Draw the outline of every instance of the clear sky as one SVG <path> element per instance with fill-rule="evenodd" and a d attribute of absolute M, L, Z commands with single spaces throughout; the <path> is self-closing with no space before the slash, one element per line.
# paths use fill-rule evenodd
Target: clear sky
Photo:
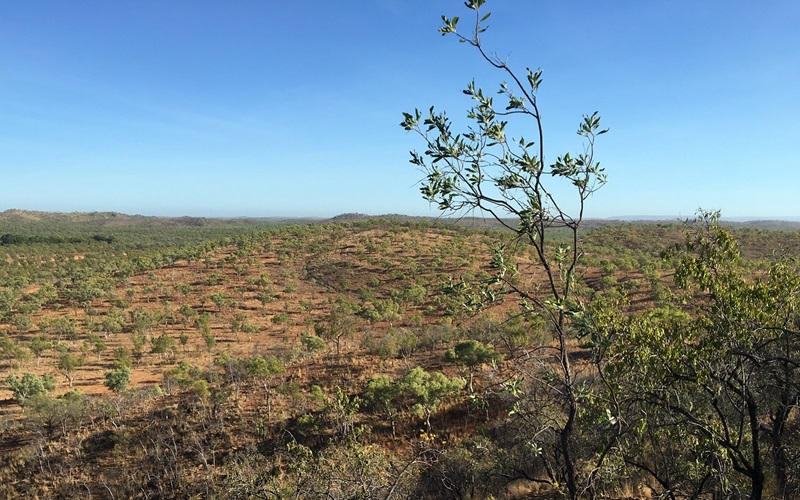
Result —
<path fill-rule="evenodd" d="M 471 102 L 460 92 L 471 79 L 491 92 L 502 79 L 467 46 L 437 33 L 441 15 L 469 17 L 462 0 L 212 1 L 57 1 L 17 2 L 0 0 L 0 207 L 52 211 L 110 211 L 150 215 L 246 216 L 331 216 L 342 213 L 437 215 L 418 193 L 419 172 L 408 162 L 408 150 L 423 148 L 417 137 L 399 128 L 402 112 L 433 105 L 461 118 Z M 489 0 L 484 8 L 493 13 L 483 42 L 517 69 L 542 67 L 545 79 L 539 93 L 549 158 L 581 148 L 575 131 L 582 115 L 598 111 L 611 131 L 598 142 L 597 154 L 609 175 L 609 184 L 588 202 L 589 217 L 633 215 L 691 216 L 698 207 L 722 210 L 725 217 L 800 217 L 800 28 L 800 3 L 795 0 L 617 0 L 611 1 Z"/>

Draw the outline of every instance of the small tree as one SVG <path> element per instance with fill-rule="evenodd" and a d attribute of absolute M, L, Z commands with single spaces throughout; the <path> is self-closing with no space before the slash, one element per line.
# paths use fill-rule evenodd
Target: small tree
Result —
<path fill-rule="evenodd" d="M 325 396 L 324 410 L 341 437 L 346 437 L 352 434 L 354 430 L 355 421 L 355 417 L 362 403 L 360 396 L 350 396 L 338 386 L 335 386 L 332 397 Z"/>
<path fill-rule="evenodd" d="M 119 393 L 123 392 L 127 387 L 129 385 L 131 372 L 129 367 L 121 366 L 122 367 L 115 368 L 106 373 L 104 385 L 114 392 Z"/>
<path fill-rule="evenodd" d="M 430 420 L 432 415 L 436 412 L 441 404 L 449 397 L 455 394 L 464 387 L 465 381 L 460 378 L 450 379 L 440 372 L 429 373 L 420 367 L 415 367 L 404 375 L 399 384 L 401 392 L 411 398 L 413 402 L 412 411 L 424 418 L 428 435 L 430 435 L 432 428 Z"/>
<path fill-rule="evenodd" d="M 26 373 L 20 378 L 10 374 L 4 381 L 20 405 L 23 407 L 27 399 L 37 395 L 44 394 L 55 389 L 55 381 L 51 375 L 45 373 L 41 378 L 32 373 Z"/>
<path fill-rule="evenodd" d="M 39 326 L 41 330 L 47 333 L 51 333 L 58 336 L 59 342 L 65 338 L 72 340 L 76 338 L 77 333 L 75 321 L 66 316 L 63 316 L 55 319 L 43 321 Z"/>
<path fill-rule="evenodd" d="M 137 332 L 132 332 L 130 335 L 131 338 L 132 348 L 131 354 L 136 362 L 137 366 L 140 364 L 142 359 L 144 355 L 144 347 L 147 341 L 147 338 L 145 334 Z"/>
<path fill-rule="evenodd" d="M 127 324 L 127 318 L 125 312 L 120 308 L 114 307 L 101 319 L 101 327 L 107 339 L 111 333 L 121 333 Z"/>
<path fill-rule="evenodd" d="M 165 371 L 163 375 L 165 387 L 168 394 L 172 394 L 175 387 L 181 390 L 190 390 L 198 396 L 205 399 L 209 394 L 206 374 L 198 367 L 184 360 L 178 363 L 175 368 Z"/>
<path fill-rule="evenodd" d="M 160 355 L 163 359 L 167 359 L 174 354 L 176 347 L 176 340 L 165 332 L 162 332 L 159 336 L 155 336 L 150 339 L 152 353 Z"/>
<path fill-rule="evenodd" d="M 318 336 L 326 340 L 334 342 L 336 349 L 336 354 L 339 355 L 341 344 L 343 340 L 350 337 L 355 334 L 358 324 L 358 320 L 349 308 L 343 305 L 337 305 L 327 316 L 324 321 L 314 326 Z"/>
<path fill-rule="evenodd" d="M 457 365 L 468 372 L 468 382 L 467 386 L 470 393 L 474 393 L 473 386 L 473 380 L 475 371 L 483 364 L 496 362 L 503 357 L 494 350 L 493 346 L 489 345 L 485 345 L 480 342 L 473 340 L 465 340 L 457 343 L 452 349 L 448 349 L 444 355 L 444 360 Z"/>
<path fill-rule="evenodd" d="M 37 335 L 32 338 L 26 343 L 26 347 L 33 353 L 36 358 L 36 364 L 38 368 L 42 356 L 45 352 L 53 348 L 53 342 L 51 341 L 43 335 Z"/>
<path fill-rule="evenodd" d="M 184 332 L 181 332 L 180 336 L 179 334 L 178 340 L 181 346 L 183 351 L 186 352 L 186 345 L 188 344 L 189 338 L 188 334 Z"/>
<path fill-rule="evenodd" d="M 391 425 L 392 431 L 392 435 L 396 436 L 396 425 L 397 407 L 396 400 L 400 394 L 400 388 L 388 375 L 381 375 L 381 376 L 371 379 L 362 393 L 362 397 L 367 407 L 377 411 L 387 418 Z"/>
<path fill-rule="evenodd" d="M 131 368 L 133 364 L 132 354 L 130 348 L 123 346 L 115 348 L 113 353 L 114 357 L 112 364 L 112 368 L 123 368 L 121 367 Z"/>
<path fill-rule="evenodd" d="M 233 385 L 234 391 L 234 398 L 238 401 L 242 383 L 248 374 L 247 370 L 248 360 L 232 356 L 228 351 L 224 351 L 214 359 L 214 365 L 224 370 L 224 381 Z"/>
<path fill-rule="evenodd" d="M 157 324 L 157 318 L 155 313 L 148 312 L 141 308 L 138 308 L 130 312 L 132 326 L 135 334 L 147 335 L 151 329 Z"/>
<path fill-rule="evenodd" d="M 187 304 L 183 304 L 179 309 L 179 313 L 184 317 L 183 321 L 184 325 L 188 325 L 193 319 L 199 315 L 192 307 Z"/>
<path fill-rule="evenodd" d="M 545 158 L 544 128 L 537 96 L 543 72 L 528 68 L 521 78 L 504 60 L 486 51 L 482 38 L 489 15 L 479 12 L 486 0 L 467 0 L 466 5 L 475 17 L 468 35 L 458 31 L 459 17 L 443 17 L 442 35 L 453 35 L 461 42 L 476 49 L 484 61 L 504 74 L 510 81 L 500 83 L 498 93 L 505 102 L 500 106 L 473 81 L 463 92 L 475 102 L 467 115 L 474 124 L 462 133 L 455 132 L 447 115 L 432 108 L 424 116 L 419 110 L 403 114 L 402 128 L 419 134 L 425 146 L 424 154 L 411 151 L 411 162 L 422 170 L 425 176 L 421 189 L 423 197 L 444 211 L 458 213 L 477 211 L 491 216 L 516 235 L 511 242 L 496 250 L 491 263 L 497 275 L 484 289 L 484 296 L 490 298 L 509 292 L 519 296 L 525 309 L 538 311 L 550 323 L 558 345 L 553 363 L 558 368 L 558 377 L 547 377 L 546 387 L 553 398 L 558 398 L 565 414 L 556 420 L 553 459 L 558 462 L 559 482 L 566 484 L 570 499 L 579 496 L 574 442 L 579 405 L 578 388 L 568 341 L 574 335 L 569 318 L 578 309 L 574 293 L 581 253 L 578 238 L 587 199 L 606 183 L 606 175 L 594 157 L 595 138 L 604 133 L 597 112 L 583 118 L 577 132 L 585 141 L 583 151 L 576 156 L 566 153 L 548 165 Z M 545 279 L 544 295 L 537 287 L 526 289 L 513 279 L 517 269 L 506 250 L 520 243 L 532 247 Z M 533 136 L 533 141 L 521 135 L 512 137 L 506 132 L 509 125 L 527 129 Z M 558 242 L 551 239 L 553 227 L 569 233 L 568 242 Z M 555 195 L 564 184 L 572 187 L 573 197 L 569 200 Z M 550 434 L 555 427 L 549 426 L 540 430 Z"/>
<path fill-rule="evenodd" d="M 218 308 L 219 312 L 222 312 L 224 308 L 232 307 L 236 303 L 222 292 L 218 292 L 220 293 L 215 294 L 210 297 L 212 301 Z"/>
<path fill-rule="evenodd" d="M 25 333 L 31 330 L 33 326 L 33 322 L 30 317 L 26 314 L 17 314 L 12 317 L 11 322 L 18 333 Z"/>
<path fill-rule="evenodd" d="M 285 366 L 281 361 L 273 357 L 266 360 L 261 357 L 255 357 L 250 360 L 247 365 L 247 371 L 255 380 L 261 383 L 265 391 L 267 407 L 267 412 L 268 416 L 267 421 L 271 423 L 271 402 L 273 384 L 276 377 L 285 373 Z"/>
<path fill-rule="evenodd" d="M 204 341 L 208 352 L 212 351 L 216 344 L 216 339 L 211 330 L 209 313 L 204 313 L 195 318 L 195 325 Z"/>
<path fill-rule="evenodd" d="M 301 342 L 303 349 L 310 353 L 314 354 L 325 350 L 327 346 L 326 342 L 321 338 L 309 332 L 301 332 Z"/>
<path fill-rule="evenodd" d="M 107 347 L 105 343 L 98 335 L 92 334 L 88 334 L 87 339 L 84 343 L 86 350 L 91 350 L 97 357 L 97 361 L 99 362 L 101 358 L 102 353 L 106 350 Z"/>
<path fill-rule="evenodd" d="M 56 398 L 52 398 L 45 394 L 39 394 L 28 399 L 26 403 L 26 410 L 31 420 L 41 426 L 46 432 L 47 438 L 51 437 L 56 430 L 60 429 L 62 436 L 66 436 L 70 429 L 80 426 L 87 409 L 88 397 L 78 390 L 71 390 Z"/>
<path fill-rule="evenodd" d="M 69 387 L 71 388 L 78 369 L 83 365 L 85 361 L 83 357 L 77 357 L 68 351 L 64 351 L 60 354 L 55 366 L 59 372 L 64 375 L 68 382 Z"/>

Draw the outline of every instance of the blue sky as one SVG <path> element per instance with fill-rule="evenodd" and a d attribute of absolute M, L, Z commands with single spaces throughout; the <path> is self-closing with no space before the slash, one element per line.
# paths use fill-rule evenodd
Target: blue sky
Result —
<path fill-rule="evenodd" d="M 399 128 L 402 112 L 433 105 L 461 118 L 471 102 L 460 92 L 471 79 L 490 92 L 503 79 L 465 45 L 437 33 L 441 15 L 469 17 L 460 0 L 219 1 L 43 2 L 4 2 L 0 8 L 0 211 L 9 208 L 54 211 L 112 211 L 153 215 L 254 216 L 331 216 L 346 212 L 438 215 L 418 194 L 419 172 L 407 162 L 409 149 L 424 149 L 418 139 Z M 489 0 L 484 9 L 493 13 L 483 42 L 523 73 L 526 66 L 543 68 L 544 82 L 540 92 L 548 158 L 581 148 L 575 131 L 582 116 L 598 110 L 610 132 L 598 141 L 597 154 L 609 175 L 609 184 L 588 202 L 589 217 L 632 215 L 691 216 L 697 208 L 721 209 L 726 217 L 800 217 L 800 157 L 795 147 L 800 137 L 800 29 L 800 1 L 782 0 L 523 1 Z M 529 130 L 511 131 L 511 135 L 534 135 Z"/>

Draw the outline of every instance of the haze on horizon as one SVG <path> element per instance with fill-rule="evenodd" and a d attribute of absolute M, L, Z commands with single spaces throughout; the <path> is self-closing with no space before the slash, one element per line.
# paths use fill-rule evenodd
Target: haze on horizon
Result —
<path fill-rule="evenodd" d="M 0 209 L 76 212 L 107 211 L 160 216 L 332 216 L 342 213 L 440 215 L 418 195 L 419 172 L 408 163 L 408 150 L 423 148 L 417 138 L 398 127 L 402 112 L 433 105 L 460 120 L 471 103 L 460 92 L 471 79 L 491 93 L 504 77 L 485 65 L 472 50 L 437 33 L 441 15 L 469 17 L 461 1 L 404 2 L 400 0 L 280 3 L 247 1 L 234 4 L 142 1 L 135 4 L 97 3 L 70 4 L 48 0 L 33 4 L 9 3 L 0 19 L 0 162 L 4 188 Z M 582 115 L 598 111 L 610 132 L 598 141 L 597 154 L 609 175 L 609 184 L 588 202 L 587 217 L 596 218 L 657 214 L 690 217 L 698 207 L 721 210 L 727 218 L 796 219 L 800 214 L 800 165 L 792 147 L 800 133 L 794 114 L 800 107 L 800 35 L 793 23 L 800 15 L 800 4 L 789 0 L 754 3 L 741 0 L 622 2 L 489 2 L 484 7 L 493 14 L 484 42 L 517 69 L 542 67 L 545 79 L 539 94 L 544 119 L 547 160 L 582 147 L 575 132 Z"/>

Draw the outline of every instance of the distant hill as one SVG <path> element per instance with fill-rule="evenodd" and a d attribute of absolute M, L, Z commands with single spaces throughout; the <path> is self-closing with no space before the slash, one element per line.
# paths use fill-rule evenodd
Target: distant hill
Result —
<path fill-rule="evenodd" d="M 241 224 L 271 222 L 277 223 L 298 224 L 321 222 L 361 222 L 373 219 L 383 219 L 401 222 L 421 222 L 447 224 L 456 224 L 461 226 L 482 229 L 499 229 L 504 226 L 491 217 L 448 217 L 412 216 L 400 214 L 373 215 L 358 213 L 343 213 L 328 219 L 308 217 L 197 217 L 190 216 L 170 217 L 132 215 L 115 212 L 49 212 L 14 209 L 8 209 L 0 213 L 0 222 L 31 222 L 44 221 L 56 223 L 87 223 L 103 227 L 127 226 L 131 225 L 148 226 L 176 226 L 193 227 L 237 223 Z M 586 230 L 613 224 L 670 224 L 679 223 L 682 219 L 678 217 L 660 216 L 626 216 L 609 218 L 587 219 L 583 223 Z M 800 230 L 800 220 L 746 220 L 737 218 L 722 220 L 723 225 L 735 228 L 752 228 L 770 230 Z M 517 222 L 513 219 L 504 219 L 513 228 Z"/>
<path fill-rule="evenodd" d="M 23 222 L 23 221 L 36 222 L 40 221 L 63 222 L 86 222 L 97 223 L 98 225 L 133 224 L 142 224 L 153 223 L 159 221 L 164 222 L 171 219 L 136 215 L 130 215 L 113 212 L 75 212 L 71 213 L 51 212 L 34 211 L 15 209 L 10 209 L 0 213 L 0 221 Z"/>
<path fill-rule="evenodd" d="M 275 217 L 254 218 L 246 217 L 225 218 L 184 216 L 178 217 L 168 217 L 131 215 L 115 212 L 75 212 L 69 213 L 32 211 L 16 209 L 10 209 L 0 213 L 0 222 L 34 222 L 69 223 L 86 223 L 103 227 L 126 226 L 134 225 L 143 226 L 205 226 L 209 225 L 238 223 L 242 224 L 268 222 L 292 222 L 299 223 L 315 221 L 319 219 L 310 219 Z"/>
<path fill-rule="evenodd" d="M 720 218 L 723 225 L 735 228 L 755 228 L 775 230 L 796 230 L 800 229 L 800 218 L 796 217 L 774 218 L 767 219 L 755 217 L 724 217 Z M 596 219 L 605 222 L 623 222 L 649 224 L 652 223 L 672 223 L 681 222 L 687 219 L 687 217 L 672 216 L 652 216 L 643 215 L 639 216 L 620 216 L 603 219 Z"/>

